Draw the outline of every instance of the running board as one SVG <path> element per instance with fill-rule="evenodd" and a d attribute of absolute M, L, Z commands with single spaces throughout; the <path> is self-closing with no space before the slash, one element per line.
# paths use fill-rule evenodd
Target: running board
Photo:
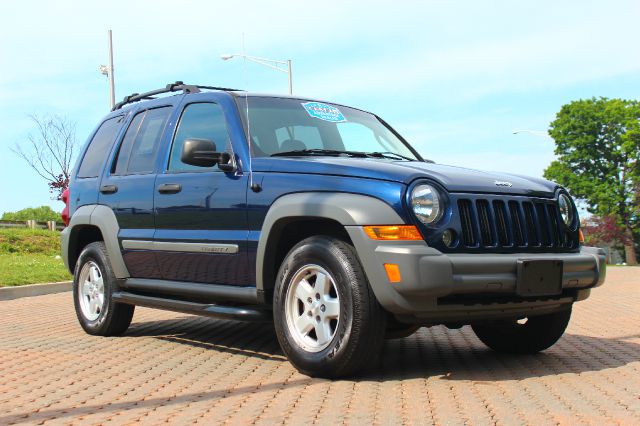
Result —
<path fill-rule="evenodd" d="M 258 300 L 257 291 L 255 286 L 248 287 L 227 285 L 195 283 L 153 279 L 129 278 L 122 283 L 122 289 L 135 292 L 148 293 L 164 296 L 171 299 L 172 296 L 178 296 L 178 298 L 193 300 L 204 299 L 199 302 L 234 302 L 242 304 L 257 304 Z"/>
<path fill-rule="evenodd" d="M 127 292 L 118 291 L 112 294 L 113 299 L 117 302 L 146 307 L 155 308 L 190 314 L 212 317 L 214 318 L 247 321 L 268 322 L 272 321 L 272 316 L 270 311 L 256 309 L 251 307 L 231 306 L 227 306 L 211 304 L 206 304 L 170 299 L 140 295 Z"/>

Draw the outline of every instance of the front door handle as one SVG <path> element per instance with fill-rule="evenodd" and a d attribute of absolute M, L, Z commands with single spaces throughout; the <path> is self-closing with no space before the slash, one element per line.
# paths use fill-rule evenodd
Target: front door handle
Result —
<path fill-rule="evenodd" d="M 158 192 L 162 194 L 172 194 L 177 193 L 181 191 L 181 185 L 177 184 L 160 184 L 158 188 Z"/>
<path fill-rule="evenodd" d="M 117 192 L 118 191 L 118 187 L 115 185 L 102 185 L 100 188 L 100 192 L 104 194 L 112 194 Z"/>

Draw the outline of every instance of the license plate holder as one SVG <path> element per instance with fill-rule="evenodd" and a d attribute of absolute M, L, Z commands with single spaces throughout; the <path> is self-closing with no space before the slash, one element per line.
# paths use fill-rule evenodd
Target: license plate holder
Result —
<path fill-rule="evenodd" d="M 517 262 L 516 294 L 520 296 L 546 296 L 557 295 L 562 292 L 563 261 L 555 259 L 536 259 L 534 260 L 520 259 Z"/>

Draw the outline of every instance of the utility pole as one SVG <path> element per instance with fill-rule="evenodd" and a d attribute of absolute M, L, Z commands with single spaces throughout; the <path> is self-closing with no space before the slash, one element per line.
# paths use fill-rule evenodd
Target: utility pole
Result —
<path fill-rule="evenodd" d="M 108 36 L 109 58 L 109 66 L 100 65 L 99 70 L 102 74 L 108 77 L 109 83 L 110 110 L 114 108 L 115 102 L 115 87 L 114 76 L 113 53 L 112 30 L 108 30 Z"/>
<path fill-rule="evenodd" d="M 115 93 L 114 72 L 113 53 L 112 30 L 108 30 L 109 46 L 109 76 L 108 74 L 109 79 L 110 101 L 110 105 L 111 109 L 115 106 Z"/>

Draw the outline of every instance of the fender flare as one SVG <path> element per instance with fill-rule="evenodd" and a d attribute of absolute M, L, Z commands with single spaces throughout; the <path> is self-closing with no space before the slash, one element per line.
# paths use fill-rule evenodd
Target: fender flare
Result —
<path fill-rule="evenodd" d="M 103 205 L 86 205 L 77 209 L 74 213 L 67 228 L 62 232 L 62 253 L 65 263 L 69 268 L 69 259 L 70 239 L 75 227 L 78 226 L 88 225 L 97 227 L 101 232 L 114 273 L 117 279 L 121 279 L 128 278 L 130 275 L 123 259 L 118 239 L 118 234 L 120 229 L 116 217 L 111 208 Z"/>
<path fill-rule="evenodd" d="M 405 222 L 388 204 L 381 200 L 370 196 L 346 193 L 312 192 L 305 192 L 285 195 L 277 199 L 271 206 L 264 220 L 259 239 L 256 256 L 256 286 L 259 293 L 265 291 L 265 260 L 268 255 L 267 251 L 272 233 L 272 229 L 277 222 L 288 218 L 307 217 L 331 219 L 346 227 L 377 224 L 386 225 L 404 224 Z M 276 270 L 280 265 L 273 265 Z"/>

